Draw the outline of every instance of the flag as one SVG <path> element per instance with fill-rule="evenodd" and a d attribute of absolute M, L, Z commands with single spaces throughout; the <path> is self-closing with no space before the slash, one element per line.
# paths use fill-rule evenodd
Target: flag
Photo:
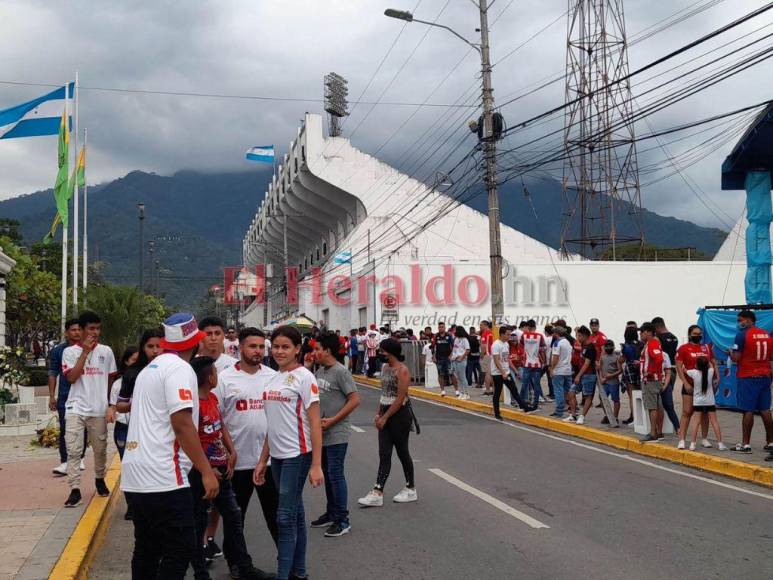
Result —
<path fill-rule="evenodd" d="M 60 128 L 60 111 L 67 94 L 66 87 L 61 87 L 49 93 L 31 101 L 0 111 L 0 139 L 5 139 L 52 135 L 56 135 Z M 74 83 L 69 84 L 69 95 L 73 94 Z"/>
<path fill-rule="evenodd" d="M 76 167 L 73 171 L 72 176 L 69 182 L 67 196 L 68 202 L 73 196 L 76 183 L 81 189 L 85 184 L 85 145 L 81 150 Z"/>
<path fill-rule="evenodd" d="M 68 194 L 69 190 L 68 171 L 69 132 L 66 121 L 66 106 L 61 116 L 61 120 L 59 132 L 58 157 L 58 172 L 54 189 L 54 193 L 58 214 L 64 227 L 68 227 L 69 213 L 69 199 Z"/>
<path fill-rule="evenodd" d="M 49 245 L 55 236 L 58 226 L 61 222 L 61 218 L 58 212 L 57 212 L 51 226 L 50 230 L 47 232 L 42 241 L 43 245 Z"/>
<path fill-rule="evenodd" d="M 334 265 L 352 264 L 352 254 L 351 250 L 348 250 L 337 253 L 334 258 Z"/>
<path fill-rule="evenodd" d="M 256 146 L 248 149 L 245 158 L 248 160 L 273 164 L 275 155 L 273 145 L 267 146 Z"/>

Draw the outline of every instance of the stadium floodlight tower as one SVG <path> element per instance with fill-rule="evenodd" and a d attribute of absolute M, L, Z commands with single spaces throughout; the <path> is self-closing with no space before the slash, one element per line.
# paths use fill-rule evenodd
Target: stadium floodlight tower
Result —
<path fill-rule="evenodd" d="M 332 72 L 324 76 L 324 110 L 328 113 L 329 119 L 329 136 L 333 137 L 337 137 L 341 135 L 341 123 L 340 119 L 348 115 L 348 81 L 336 73 Z"/>
<path fill-rule="evenodd" d="M 617 258 L 618 244 L 637 244 L 640 256 L 644 246 L 641 209 L 641 198 L 632 114 L 633 108 L 630 83 L 627 77 L 629 70 L 623 0 L 568 0 L 568 21 L 564 134 L 565 161 L 564 176 L 565 217 L 561 240 L 561 248 L 564 255 L 575 252 L 589 258 Z"/>

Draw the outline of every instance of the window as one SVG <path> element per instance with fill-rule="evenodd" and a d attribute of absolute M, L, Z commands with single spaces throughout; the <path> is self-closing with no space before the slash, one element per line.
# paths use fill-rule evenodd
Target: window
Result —
<path fill-rule="evenodd" d="M 322 310 L 322 320 L 325 327 L 328 328 L 329 326 L 329 308 L 328 310 L 327 308 Z"/>
<path fill-rule="evenodd" d="M 294 159 L 294 163 L 295 173 L 298 173 L 298 160 L 296 156 Z"/>
<path fill-rule="evenodd" d="M 323 243 L 323 250 L 322 248 L 323 256 L 326 255 L 327 255 L 327 242 Z"/>
<path fill-rule="evenodd" d="M 367 327 L 367 307 L 362 307 L 358 309 L 359 321 L 359 327 Z"/>
<path fill-rule="evenodd" d="M 318 247 L 316 250 L 316 260 L 318 261 L 320 258 L 320 252 Z"/>

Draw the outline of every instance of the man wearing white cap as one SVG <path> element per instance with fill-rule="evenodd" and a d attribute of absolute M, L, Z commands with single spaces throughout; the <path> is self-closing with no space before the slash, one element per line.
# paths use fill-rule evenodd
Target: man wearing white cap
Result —
<path fill-rule="evenodd" d="M 135 544 L 132 562 L 132 578 L 147 578 L 183 579 L 195 547 L 195 530 L 193 506 L 187 474 L 192 465 L 201 475 L 206 499 L 213 499 L 219 492 L 218 481 L 200 444 L 198 436 L 198 387 L 195 373 L 188 363 L 206 333 L 199 331 L 194 315 L 178 312 L 164 321 L 164 338 L 160 342 L 164 352 L 143 369 L 137 377 L 132 399 L 132 414 L 122 466 L 121 486 L 134 510 L 134 528 Z"/>

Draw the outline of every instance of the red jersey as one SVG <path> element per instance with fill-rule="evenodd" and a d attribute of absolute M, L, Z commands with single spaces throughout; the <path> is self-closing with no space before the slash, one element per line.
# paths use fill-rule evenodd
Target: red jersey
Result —
<path fill-rule="evenodd" d="M 766 330 L 754 326 L 737 332 L 732 350 L 740 353 L 741 357 L 738 363 L 736 378 L 761 377 L 767 377 L 771 376 L 770 362 L 773 354 L 773 340 Z"/>
<path fill-rule="evenodd" d="M 544 337 L 541 333 L 532 333 L 527 331 L 523 333 L 520 343 L 523 349 L 525 357 L 523 366 L 530 368 L 542 368 L 544 359 L 544 353 L 546 345 Z"/>
<path fill-rule="evenodd" d="M 664 354 L 662 350 L 660 341 L 656 338 L 652 338 L 646 344 L 642 351 L 640 362 L 641 366 L 641 375 L 644 380 L 655 381 L 661 381 L 664 376 Z"/>
<path fill-rule="evenodd" d="M 480 338 L 480 342 L 482 349 L 481 354 L 486 355 L 491 355 L 491 352 L 493 344 L 493 334 L 491 330 L 487 329 L 481 333 Z"/>
<path fill-rule="evenodd" d="M 677 349 L 676 360 L 677 362 L 681 362 L 684 366 L 685 371 L 690 370 L 694 370 L 696 367 L 697 358 L 706 357 L 711 361 L 714 357 L 711 345 L 703 344 L 696 344 L 689 342 L 684 344 L 683 344 Z"/>
<path fill-rule="evenodd" d="M 225 466 L 227 462 L 227 454 L 225 446 L 223 442 L 223 430 L 221 414 L 219 408 L 218 400 L 215 394 L 211 393 L 207 399 L 199 398 L 199 412 L 198 435 L 203 450 L 209 461 L 212 466 Z"/>
<path fill-rule="evenodd" d="M 515 368 L 520 368 L 524 366 L 525 358 L 525 353 L 521 342 L 511 341 L 509 343 L 510 361 L 511 365 Z"/>
<path fill-rule="evenodd" d="M 593 344 L 599 357 L 603 351 L 604 344 L 607 339 L 606 335 L 600 331 L 592 333 L 589 338 L 590 343 Z"/>

